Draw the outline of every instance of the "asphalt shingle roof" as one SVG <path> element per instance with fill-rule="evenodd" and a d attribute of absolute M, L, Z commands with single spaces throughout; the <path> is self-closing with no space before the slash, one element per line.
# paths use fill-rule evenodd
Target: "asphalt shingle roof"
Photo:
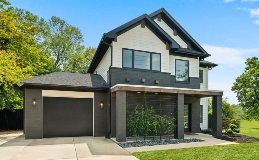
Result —
<path fill-rule="evenodd" d="M 83 74 L 79 73 L 61 72 L 55 72 L 53 73 L 42 75 L 27 79 L 21 81 L 25 86 L 28 85 L 40 85 L 59 86 L 78 87 L 100 88 L 106 88 L 109 86 L 108 85 L 102 77 L 101 75 L 95 74 Z"/>

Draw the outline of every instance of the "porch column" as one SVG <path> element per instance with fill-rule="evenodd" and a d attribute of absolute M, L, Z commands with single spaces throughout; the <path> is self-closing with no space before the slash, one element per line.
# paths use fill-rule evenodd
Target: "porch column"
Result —
<path fill-rule="evenodd" d="M 199 133 L 200 131 L 200 99 L 195 100 L 197 99 L 195 99 L 192 104 L 191 109 L 191 132 L 195 133 Z"/>
<path fill-rule="evenodd" d="M 212 99 L 212 135 L 217 138 L 220 138 L 222 135 L 222 96 L 220 95 L 216 96 L 213 96 Z"/>
<path fill-rule="evenodd" d="M 126 91 L 116 91 L 116 141 L 121 142 L 126 142 Z"/>
<path fill-rule="evenodd" d="M 176 106 L 177 112 L 176 123 L 176 127 L 175 138 L 178 139 L 184 139 L 184 94 L 177 94 L 177 108 Z"/>

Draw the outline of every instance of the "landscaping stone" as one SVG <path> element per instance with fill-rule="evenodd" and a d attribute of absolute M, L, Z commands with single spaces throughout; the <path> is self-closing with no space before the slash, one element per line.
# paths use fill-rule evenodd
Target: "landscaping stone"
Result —
<path fill-rule="evenodd" d="M 201 142 L 205 140 L 198 139 L 192 138 L 194 139 L 177 139 L 165 140 L 161 140 L 147 141 L 143 141 L 129 142 L 123 143 L 119 143 L 117 144 L 123 148 L 134 147 L 150 146 L 159 145 L 175 144 L 184 143 L 197 142 Z"/>

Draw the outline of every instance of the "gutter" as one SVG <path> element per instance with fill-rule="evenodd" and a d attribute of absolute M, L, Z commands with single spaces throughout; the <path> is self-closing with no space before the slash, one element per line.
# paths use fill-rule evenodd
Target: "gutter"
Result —
<path fill-rule="evenodd" d="M 110 70 L 112 66 L 113 62 L 113 45 L 108 43 L 104 41 L 104 38 L 101 40 L 103 44 L 108 45 L 111 49 L 111 63 L 109 67 L 109 88 L 111 88 L 111 75 Z M 109 126 L 110 124 L 109 128 L 109 131 L 106 136 L 106 138 L 110 138 L 111 132 L 111 89 L 109 89 L 109 107 L 110 105 L 109 110 L 109 122 L 110 120 Z"/>

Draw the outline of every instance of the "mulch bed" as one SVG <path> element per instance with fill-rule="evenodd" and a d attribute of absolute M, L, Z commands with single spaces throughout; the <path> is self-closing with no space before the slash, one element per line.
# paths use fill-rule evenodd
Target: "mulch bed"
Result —
<path fill-rule="evenodd" d="M 221 139 L 224 140 L 230 141 L 233 142 L 242 143 L 246 143 L 259 142 L 259 138 L 252 137 L 240 134 L 235 134 L 231 135 L 223 134 Z"/>

